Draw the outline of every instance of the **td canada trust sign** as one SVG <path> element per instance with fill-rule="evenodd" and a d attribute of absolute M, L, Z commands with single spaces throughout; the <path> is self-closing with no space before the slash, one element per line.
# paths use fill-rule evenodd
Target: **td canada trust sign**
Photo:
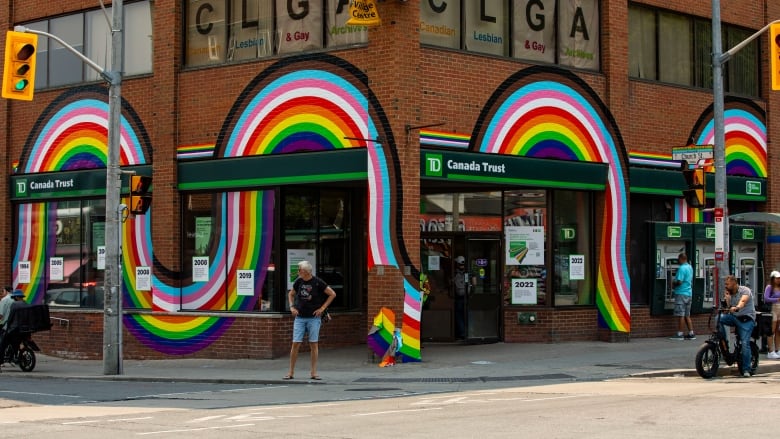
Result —
<path fill-rule="evenodd" d="M 464 154 L 454 154 L 432 153 L 428 152 L 424 154 L 424 172 L 427 177 L 446 177 L 453 174 L 467 175 L 498 176 L 506 176 L 507 172 L 506 164 L 491 160 L 483 155 L 474 158 Z"/>
<path fill-rule="evenodd" d="M 94 170 L 72 171 L 55 174 L 30 174 L 11 177 L 11 192 L 12 200 L 27 201 L 50 199 L 75 198 L 100 195 L 105 194 L 105 170 L 101 169 Z"/>

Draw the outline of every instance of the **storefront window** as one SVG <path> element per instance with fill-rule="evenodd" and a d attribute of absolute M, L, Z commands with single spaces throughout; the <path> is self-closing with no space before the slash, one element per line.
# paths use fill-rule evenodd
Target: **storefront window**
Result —
<path fill-rule="evenodd" d="M 337 295 L 331 306 L 337 308 L 350 306 L 350 268 L 352 264 L 350 207 L 351 203 L 351 194 L 348 190 L 304 188 L 306 189 L 290 189 L 285 191 L 282 223 L 284 228 L 283 245 L 287 260 L 285 275 L 286 287 L 288 291 L 297 276 L 297 262 L 306 259 L 314 266 L 316 275 L 328 283 Z"/>
<path fill-rule="evenodd" d="M 561 191 L 554 191 L 553 197 L 552 251 L 553 255 L 553 290 L 555 295 L 554 306 L 579 305 L 594 305 L 592 272 L 593 262 L 593 247 L 591 219 L 592 215 L 591 195 L 585 192 Z"/>
<path fill-rule="evenodd" d="M 103 287 L 104 271 L 97 266 L 98 247 L 105 245 L 105 202 L 101 200 L 75 200 L 48 203 L 49 214 L 55 216 L 54 253 L 46 257 L 47 266 L 44 275 L 48 282 L 44 300 L 49 306 L 103 308 Z"/>
<path fill-rule="evenodd" d="M 504 278 L 505 292 L 505 303 L 516 305 L 545 305 L 548 301 L 547 293 L 548 289 L 545 251 L 547 238 L 547 193 L 543 190 L 505 191 L 504 204 L 505 264 Z"/>

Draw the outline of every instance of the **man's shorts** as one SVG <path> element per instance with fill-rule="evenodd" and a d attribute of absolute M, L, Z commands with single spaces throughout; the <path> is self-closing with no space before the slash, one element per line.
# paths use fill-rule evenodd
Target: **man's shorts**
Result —
<path fill-rule="evenodd" d="M 773 321 L 777 321 L 780 320 L 780 303 L 775 303 L 773 304 L 772 305 L 772 317 Z"/>
<path fill-rule="evenodd" d="M 318 338 L 321 325 L 321 317 L 303 317 L 297 316 L 294 321 L 293 336 L 293 342 L 302 342 L 305 334 L 308 333 L 308 342 L 313 343 L 318 342 Z"/>
<path fill-rule="evenodd" d="M 674 316 L 682 317 L 686 316 L 690 316 L 692 300 L 692 296 L 679 294 L 675 294 L 674 299 Z"/>

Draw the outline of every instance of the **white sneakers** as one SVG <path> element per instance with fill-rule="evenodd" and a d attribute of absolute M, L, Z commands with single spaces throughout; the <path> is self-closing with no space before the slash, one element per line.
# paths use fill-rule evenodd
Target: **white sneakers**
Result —
<path fill-rule="evenodd" d="M 767 358 L 770 359 L 780 359 L 780 354 L 777 353 L 779 352 L 772 351 L 767 354 Z"/>

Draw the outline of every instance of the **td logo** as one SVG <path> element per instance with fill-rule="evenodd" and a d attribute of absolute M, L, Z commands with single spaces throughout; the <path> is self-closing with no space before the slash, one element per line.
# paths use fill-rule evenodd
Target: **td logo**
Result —
<path fill-rule="evenodd" d="M 441 177 L 443 173 L 442 168 L 442 154 L 425 154 L 425 160 L 426 166 L 425 170 L 426 175 L 431 176 L 437 176 Z"/>
<path fill-rule="evenodd" d="M 15 190 L 15 196 L 18 197 L 26 197 L 28 196 L 27 189 L 27 180 L 25 179 L 18 179 L 17 181 L 16 179 Z"/>

